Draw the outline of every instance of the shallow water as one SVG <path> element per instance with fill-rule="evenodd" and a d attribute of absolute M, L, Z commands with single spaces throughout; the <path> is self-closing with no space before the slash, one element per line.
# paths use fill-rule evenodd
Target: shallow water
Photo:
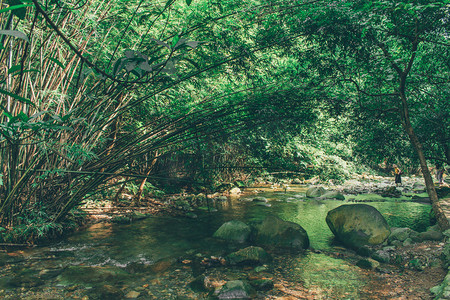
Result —
<path fill-rule="evenodd" d="M 122 296 L 131 291 L 138 292 L 143 299 L 175 299 L 178 295 L 193 299 L 200 299 L 205 295 L 191 291 L 187 284 L 198 274 L 213 272 L 209 269 L 179 262 L 183 260 L 191 261 L 201 257 L 224 256 L 238 247 L 213 239 L 212 234 L 226 221 L 237 219 L 247 223 L 264 219 L 266 215 L 273 214 L 303 226 L 308 233 L 312 248 L 325 250 L 330 249 L 333 236 L 325 223 L 326 212 L 346 202 L 331 200 L 306 200 L 304 187 L 297 187 L 286 192 L 265 188 L 249 189 L 244 196 L 215 204 L 216 212 L 197 212 L 198 218 L 194 219 L 183 217 L 153 217 L 126 225 L 97 224 L 60 242 L 44 247 L 0 253 L 0 298 L 21 299 L 46 293 L 55 299 L 74 298 L 89 294 L 89 299 L 101 299 L 113 294 Z M 312 290 L 325 298 L 331 295 L 337 298 L 357 299 L 358 291 L 367 281 L 358 268 L 342 260 L 332 258 L 322 253 L 308 252 L 304 255 L 288 254 L 278 259 L 284 275 Z M 391 226 L 411 227 L 419 231 L 424 230 L 429 224 L 431 206 L 417 203 L 404 203 L 380 202 L 369 204 L 374 206 L 384 215 Z M 245 272 L 240 269 L 221 267 L 223 275 L 227 280 L 245 277 Z M 268 205 L 250 201 L 257 195 L 269 199 Z M 105 285 L 111 286 L 110 290 L 105 291 Z"/>

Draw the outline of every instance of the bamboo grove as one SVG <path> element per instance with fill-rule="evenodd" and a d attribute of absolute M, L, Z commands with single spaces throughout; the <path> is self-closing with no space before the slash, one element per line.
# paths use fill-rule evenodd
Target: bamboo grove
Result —
<path fill-rule="evenodd" d="M 373 110 L 385 116 L 399 109 L 390 92 L 395 74 L 380 72 L 371 67 L 375 56 L 375 68 L 386 69 L 403 63 L 402 58 L 395 59 L 392 54 L 407 48 L 411 37 L 396 29 L 409 23 L 388 23 L 399 18 L 395 12 L 414 11 L 417 23 L 430 17 L 425 29 L 416 26 L 416 38 L 448 49 L 448 2 L 419 3 L 380 1 L 370 3 L 363 1 L 295 1 L 242 1 L 178 0 L 159 1 L 51 0 L 10 0 L 0 2 L 0 165 L 0 227 L 27 226 L 38 219 L 42 222 L 39 233 L 62 230 L 61 224 L 88 197 L 113 185 L 119 186 L 131 178 L 151 179 L 159 177 L 154 168 L 156 161 L 169 157 L 186 148 L 199 149 L 210 142 L 277 122 L 284 128 L 292 123 L 297 131 L 318 119 L 317 109 L 325 109 L 336 115 L 360 116 Z M 411 82 L 416 89 L 410 94 L 406 91 L 401 95 L 419 98 L 411 108 L 419 107 L 422 100 L 431 101 L 437 85 L 442 97 L 447 97 L 448 79 L 435 86 L 431 75 L 448 74 L 448 57 L 444 50 L 442 59 L 447 65 L 436 68 L 421 83 Z M 386 29 L 389 39 L 384 46 L 376 41 Z M 423 60 L 430 48 L 416 48 L 414 54 L 423 50 L 416 60 Z M 366 20 L 367 28 L 350 23 L 358 18 Z M 389 115 L 390 126 L 399 120 Z M 407 120 L 403 109 L 401 121 Z M 373 115 L 363 117 L 367 122 Z"/>

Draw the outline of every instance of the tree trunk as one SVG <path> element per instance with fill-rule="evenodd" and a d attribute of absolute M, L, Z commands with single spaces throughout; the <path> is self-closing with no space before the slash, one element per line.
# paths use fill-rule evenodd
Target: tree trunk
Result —
<path fill-rule="evenodd" d="M 405 81 L 402 79 L 400 91 L 400 96 L 402 104 L 401 116 L 403 120 L 402 124 L 418 156 L 420 163 L 421 169 L 425 183 L 427 192 L 430 198 L 433 210 L 435 214 L 438 223 L 440 227 L 443 231 L 450 228 L 449 222 L 445 214 L 442 209 L 441 203 L 439 201 L 434 185 L 432 177 L 428 168 L 422 145 L 419 140 L 414 130 L 410 121 L 409 115 L 409 111 L 404 91 L 404 87 Z"/>

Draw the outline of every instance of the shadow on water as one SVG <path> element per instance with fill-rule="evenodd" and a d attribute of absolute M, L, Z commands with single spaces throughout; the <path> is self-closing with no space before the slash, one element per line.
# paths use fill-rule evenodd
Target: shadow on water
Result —
<path fill-rule="evenodd" d="M 38 289 L 43 287 L 56 289 L 61 293 L 66 293 L 68 289 L 84 291 L 97 291 L 97 298 L 115 292 L 123 296 L 121 291 L 136 290 L 151 298 L 171 299 L 177 295 L 191 296 L 196 299 L 202 298 L 189 289 L 188 283 L 205 269 L 195 269 L 192 263 L 181 264 L 180 258 L 188 262 L 204 257 L 221 257 L 235 250 L 236 246 L 213 239 L 212 235 L 223 222 L 235 219 L 248 223 L 261 220 L 271 213 L 285 220 L 300 224 L 308 233 L 312 248 L 324 250 L 331 249 L 330 242 L 333 236 L 326 224 L 325 218 L 328 211 L 345 203 L 341 201 L 329 200 L 306 200 L 304 187 L 286 192 L 280 192 L 263 189 L 257 195 L 268 199 L 268 204 L 250 201 L 256 196 L 251 191 L 240 198 L 234 198 L 222 203 L 216 203 L 217 212 L 198 212 L 198 218 L 194 219 L 182 217 L 153 217 L 126 225 L 97 224 L 65 240 L 50 246 L 27 250 L 14 256 L 0 253 L 1 270 L 0 289 L 5 289 L 4 298 L 17 292 L 19 288 Z M 357 298 L 358 289 L 366 283 L 358 268 L 343 261 L 323 254 L 310 251 L 303 255 L 280 255 L 276 260 L 285 276 L 325 297 L 331 295 L 351 299 Z M 369 204 L 374 206 L 384 215 L 391 226 L 408 227 L 418 230 L 424 230 L 429 224 L 430 206 L 416 203 L 402 203 L 380 202 Z M 105 285 L 122 287 L 118 290 L 103 290 Z M 242 276 L 242 270 L 233 270 L 222 267 L 224 272 L 236 272 Z M 230 278 L 239 275 L 226 275 Z"/>

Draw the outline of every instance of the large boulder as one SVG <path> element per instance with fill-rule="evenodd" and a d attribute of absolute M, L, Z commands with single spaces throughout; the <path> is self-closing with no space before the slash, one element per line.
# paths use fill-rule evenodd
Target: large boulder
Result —
<path fill-rule="evenodd" d="M 309 239 L 306 231 L 298 224 L 292 222 L 286 221 L 274 216 L 268 216 L 260 223 L 255 225 L 254 240 L 256 244 L 263 245 L 268 245 L 278 247 L 296 249 L 300 250 L 309 248 Z"/>
<path fill-rule="evenodd" d="M 383 243 L 390 233 L 390 229 L 384 217 L 374 207 L 364 204 L 351 204 L 349 205 L 342 205 L 328 212 L 326 219 L 326 221 L 330 229 L 336 237 L 339 240 L 345 245 L 354 248 L 359 248 L 365 245 L 375 245 Z"/>
<path fill-rule="evenodd" d="M 214 234 L 214 237 L 222 239 L 241 243 L 245 242 L 249 238 L 251 231 L 250 227 L 246 224 L 240 221 L 233 220 L 223 224 Z"/>
<path fill-rule="evenodd" d="M 323 187 L 310 187 L 306 192 L 306 197 L 311 198 L 315 198 L 320 197 L 327 192 L 326 191 Z"/>
<path fill-rule="evenodd" d="M 227 261 L 231 264 L 245 264 L 252 265 L 263 264 L 271 261 L 271 257 L 264 249 L 260 247 L 250 246 L 232 253 L 227 256 Z"/>

